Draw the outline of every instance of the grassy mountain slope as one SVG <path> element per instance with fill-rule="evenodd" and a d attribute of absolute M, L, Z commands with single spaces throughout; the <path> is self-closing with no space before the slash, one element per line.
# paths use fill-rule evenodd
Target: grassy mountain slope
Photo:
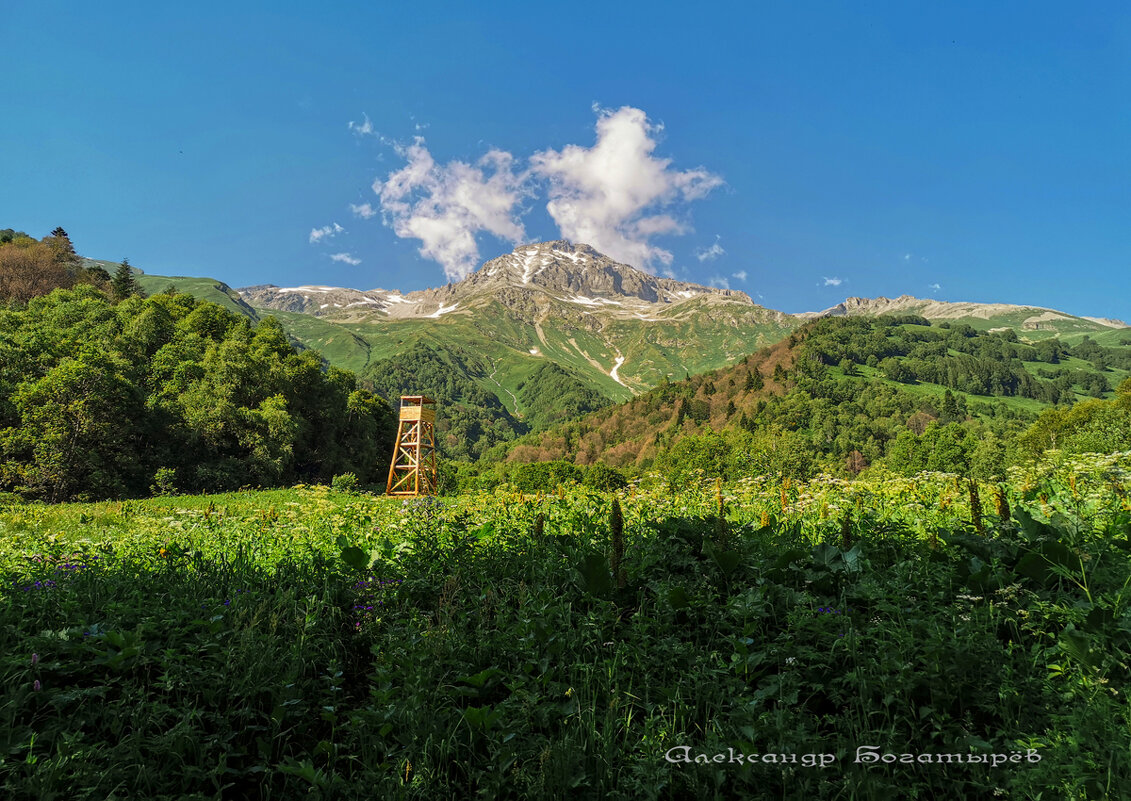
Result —
<path fill-rule="evenodd" d="M 676 378 L 727 364 L 758 347 L 780 339 L 793 327 L 788 320 L 775 320 L 759 307 L 708 300 L 687 302 L 652 321 L 612 319 L 596 322 L 577 310 L 549 299 L 533 321 L 495 298 L 482 297 L 476 305 L 435 318 L 337 320 L 300 313 L 259 309 L 259 314 L 275 314 L 294 338 L 323 354 L 331 363 L 355 370 L 402 353 L 421 342 L 440 350 L 466 350 L 475 354 L 468 375 L 495 394 L 516 418 L 545 416 L 548 412 L 538 397 L 518 392 L 546 363 L 557 364 L 572 374 L 587 390 L 621 402 L 671 376 Z M 614 378 L 619 358 L 623 360 Z"/>
<path fill-rule="evenodd" d="M 139 285 L 146 295 L 151 295 L 166 291 L 171 287 L 178 292 L 190 295 L 198 299 L 214 303 L 232 312 L 246 316 L 256 322 L 259 318 L 258 313 L 233 289 L 221 281 L 215 279 L 198 277 L 149 275 L 135 268 L 133 272 Z M 120 265 L 117 263 L 99 260 L 83 259 L 84 266 L 98 266 L 113 275 Z"/>

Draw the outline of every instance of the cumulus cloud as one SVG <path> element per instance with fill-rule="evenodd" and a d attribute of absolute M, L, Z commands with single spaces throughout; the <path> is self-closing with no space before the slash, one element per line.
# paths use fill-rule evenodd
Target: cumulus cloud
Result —
<path fill-rule="evenodd" d="M 928 286 L 928 288 L 934 291 L 938 291 L 941 288 L 939 283 L 933 283 Z"/>
<path fill-rule="evenodd" d="M 698 249 L 695 254 L 697 259 L 701 262 L 713 260 L 725 254 L 725 249 L 721 246 L 718 235 L 715 242 L 710 247 Z"/>
<path fill-rule="evenodd" d="M 516 174 L 513 155 L 494 148 L 473 165 L 458 161 L 437 164 L 420 136 L 410 146 L 397 147 L 398 154 L 408 162 L 405 166 L 373 184 L 387 223 L 399 237 L 420 239 L 419 255 L 440 262 L 449 280 L 461 280 L 477 267 L 479 256 L 475 235 L 483 230 L 516 245 L 525 239 L 524 229 L 516 214 L 516 207 L 526 192 L 525 176 Z"/>
<path fill-rule="evenodd" d="M 596 108 L 596 142 L 590 147 L 569 144 L 560 150 L 546 149 L 534 153 L 524 169 L 511 153 L 494 148 L 473 164 L 456 161 L 438 164 L 419 135 L 409 145 L 392 145 L 405 166 L 372 184 L 380 204 L 350 205 L 352 213 L 366 219 L 381 211 L 383 220 L 400 237 L 420 240 L 419 254 L 440 263 L 449 279 L 459 281 L 479 265 L 478 233 L 486 232 L 515 245 L 525 241 L 521 203 L 525 198 L 545 192 L 548 212 L 563 238 L 589 245 L 619 261 L 662 274 L 672 273 L 672 253 L 653 243 L 656 237 L 686 233 L 689 228 L 681 216 L 688 202 L 702 198 L 724 181 L 703 168 L 673 170 L 671 160 L 653 155 L 662 126 L 651 122 L 643 111 L 628 106 L 615 110 Z M 701 262 L 716 258 L 725 252 L 717 241 L 697 255 Z"/>
<path fill-rule="evenodd" d="M 687 227 L 670 214 L 659 212 L 677 201 L 690 201 L 702 198 L 724 181 L 702 168 L 681 171 L 671 170 L 671 160 L 653 156 L 661 126 L 650 122 L 642 110 L 626 106 L 615 111 L 597 108 L 596 141 L 592 148 L 569 144 L 560 151 L 546 149 L 531 156 L 531 174 L 549 182 L 547 210 L 566 239 L 586 243 L 617 260 L 644 269 L 654 269 L 657 264 L 671 265 L 672 253 L 649 242 L 656 235 L 685 233 Z"/>
<path fill-rule="evenodd" d="M 824 286 L 839 286 L 843 283 L 843 279 L 836 277 L 824 277 Z"/>
<path fill-rule="evenodd" d="M 348 264 L 355 266 L 361 264 L 361 260 L 355 257 L 351 253 L 344 252 L 340 253 L 330 255 L 331 260 Z"/>
<path fill-rule="evenodd" d="M 330 225 L 312 229 L 309 235 L 309 243 L 314 244 L 325 238 L 331 238 L 345 229 L 335 222 Z"/>
<path fill-rule="evenodd" d="M 745 270 L 742 270 L 732 274 L 732 277 L 740 281 L 746 282 L 748 275 Z"/>
<path fill-rule="evenodd" d="M 348 129 L 361 136 L 370 135 L 375 135 L 375 131 L 371 122 L 367 115 L 363 113 L 364 123 L 356 123 L 353 121 L 348 122 Z"/>
<path fill-rule="evenodd" d="M 723 289 L 729 289 L 730 288 L 728 280 L 724 277 L 720 276 L 715 276 L 709 280 L 708 284 L 711 286 Z"/>

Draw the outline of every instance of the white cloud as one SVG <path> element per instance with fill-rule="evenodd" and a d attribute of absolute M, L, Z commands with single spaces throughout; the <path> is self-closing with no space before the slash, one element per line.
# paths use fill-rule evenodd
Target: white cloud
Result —
<path fill-rule="evenodd" d="M 843 283 L 843 279 L 836 277 L 824 277 L 824 286 L 838 286 Z"/>
<path fill-rule="evenodd" d="M 906 253 L 902 256 L 904 261 L 909 261 L 912 257 L 912 253 Z"/>
<path fill-rule="evenodd" d="M 330 255 L 331 260 L 348 264 L 355 266 L 361 264 L 361 260 L 355 257 L 350 253 L 343 252 Z"/>
<path fill-rule="evenodd" d="M 460 280 L 478 266 L 479 251 L 475 236 L 484 231 L 516 245 L 525 240 L 520 201 L 545 188 L 548 211 L 565 239 L 588 244 L 619 261 L 663 274 L 671 273 L 672 253 L 652 243 L 655 237 L 685 233 L 689 229 L 678 214 L 685 203 L 701 198 L 724 182 L 703 168 L 681 171 L 671 169 L 671 160 L 653 156 L 661 126 L 650 122 L 643 111 L 626 106 L 615 111 L 596 107 L 596 142 L 591 148 L 568 144 L 560 151 L 542 150 L 531 156 L 528 169 L 520 169 L 513 154 L 495 148 L 473 164 L 456 161 L 438 165 L 420 136 L 409 145 L 392 145 L 405 166 L 372 184 L 385 222 L 400 237 L 420 240 L 419 254 L 440 263 L 449 279 Z M 716 258 L 725 252 L 717 239 L 713 246 L 701 252 L 700 261 Z M 365 219 L 376 214 L 373 205 L 351 205 L 352 213 Z"/>
<path fill-rule="evenodd" d="M 531 173 L 549 181 L 547 210 L 566 239 L 588 244 L 615 259 L 646 270 L 658 264 L 671 265 L 672 253 L 649 242 L 656 235 L 683 233 L 688 229 L 671 215 L 657 212 L 679 200 L 698 200 L 723 183 L 721 178 L 701 168 L 684 171 L 670 170 L 671 160 L 652 156 L 662 125 L 650 123 L 644 111 L 626 106 L 615 111 L 597 108 L 596 143 L 590 148 L 569 144 L 560 151 L 549 149 L 535 153 L 531 159 Z"/>
<path fill-rule="evenodd" d="M 698 249 L 695 254 L 697 259 L 702 262 L 713 260 L 725 254 L 725 249 L 721 246 L 718 235 L 715 242 L 710 247 Z"/>
<path fill-rule="evenodd" d="M 364 122 L 360 124 L 350 121 L 348 124 L 348 128 L 356 134 L 364 136 L 365 135 L 374 135 L 375 131 L 370 120 L 367 115 L 363 113 Z"/>
<path fill-rule="evenodd" d="M 709 280 L 708 285 L 716 287 L 723 289 L 729 289 L 729 282 L 725 277 L 715 276 Z"/>
<path fill-rule="evenodd" d="M 740 281 L 746 282 L 748 275 L 745 270 L 742 270 L 732 274 L 732 277 Z"/>
<path fill-rule="evenodd" d="M 939 283 L 935 283 L 928 285 L 928 289 L 929 288 L 934 291 L 938 291 L 941 288 Z"/>
<path fill-rule="evenodd" d="M 420 239 L 419 254 L 440 263 L 449 279 L 460 280 L 476 268 L 479 258 L 475 235 L 483 230 L 517 245 L 525 238 L 525 231 L 514 209 L 526 192 L 524 175 L 515 175 L 513 155 L 500 150 L 491 150 L 474 165 L 454 161 L 438 165 L 426 147 L 423 138 L 417 137 L 411 145 L 396 148 L 399 155 L 407 160 L 406 166 L 373 184 L 387 223 L 399 237 Z"/>
<path fill-rule="evenodd" d="M 312 229 L 309 235 L 309 242 L 312 244 L 316 243 L 325 238 L 331 238 L 345 229 L 335 222 L 330 225 Z"/>

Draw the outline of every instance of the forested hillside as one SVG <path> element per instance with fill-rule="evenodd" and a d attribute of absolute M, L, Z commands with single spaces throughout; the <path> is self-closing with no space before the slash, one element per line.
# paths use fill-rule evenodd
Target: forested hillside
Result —
<path fill-rule="evenodd" d="M 372 363 L 361 372 L 361 381 L 395 406 L 403 394 L 420 394 L 421 386 L 440 405 L 441 411 L 436 424 L 438 448 L 442 456 L 465 461 L 477 459 L 485 450 L 531 431 L 539 431 L 552 424 L 576 418 L 607 405 L 611 401 L 559 366 L 549 362 L 539 365 L 529 378 L 517 384 L 517 404 L 523 408 L 537 410 L 521 418 L 512 414 L 496 395 L 484 389 L 480 382 L 490 380 L 489 374 L 476 355 L 463 349 L 449 348 L 441 350 L 418 341 L 404 353 Z"/>
<path fill-rule="evenodd" d="M 568 461 L 583 465 L 603 461 L 620 468 L 656 467 L 682 481 L 696 469 L 729 478 L 750 475 L 807 477 L 821 470 L 850 476 L 877 462 L 901 473 L 937 470 L 995 478 L 1010 464 L 1055 444 L 1106 450 L 1128 440 L 1129 422 L 1125 411 L 1131 350 L 1101 346 L 1087 339 L 1070 347 L 1052 338 L 1029 346 L 1011 330 L 985 334 L 963 324 L 930 324 L 921 317 L 853 318 L 816 319 L 777 345 L 748 356 L 733 367 L 662 385 L 623 405 L 516 441 L 487 453 L 487 462 Z M 1099 396 L 1111 399 L 1085 402 L 1069 410 L 1071 403 Z M 1045 409 L 1034 432 L 1022 437 Z M 1112 389 L 1123 384 L 1118 400 Z"/>
<path fill-rule="evenodd" d="M 31 498 L 51 499 L 131 497 L 155 491 L 212 491 L 328 480 L 337 473 L 354 472 L 365 481 L 381 479 L 391 450 L 392 414 L 385 401 L 358 386 L 355 375 L 332 367 L 327 370 L 313 351 L 296 352 L 277 322 L 268 318 L 255 325 L 247 318 L 184 294 L 159 294 L 145 300 L 134 295 L 118 303 L 94 285 L 58 290 L 0 313 L 0 488 Z"/>
<path fill-rule="evenodd" d="M 1022 343 L 1014 330 L 982 333 L 968 325 L 945 322 L 934 325 L 921 316 L 885 317 L 886 325 L 861 317 L 829 319 L 808 333 L 803 354 L 824 365 L 836 365 L 849 375 L 860 365 L 879 368 L 884 377 L 904 384 L 931 383 L 974 395 L 1010 396 L 1028 398 L 1048 403 L 1072 403 L 1079 394 L 1100 398 L 1113 390 L 1112 383 L 1131 373 L 1131 349 L 1103 347 L 1087 337 L 1071 346 L 1054 337 L 1031 344 Z"/>
<path fill-rule="evenodd" d="M 436 421 L 437 446 L 443 456 L 464 460 L 476 460 L 485 448 L 512 440 L 527 430 L 523 424 L 514 418 L 496 396 L 485 390 L 468 375 L 477 368 L 468 364 L 469 355 L 449 349 L 443 352 L 418 342 L 405 352 L 395 357 L 380 360 L 369 365 L 361 373 L 362 381 L 396 407 L 402 395 L 417 395 L 423 392 L 438 402 L 442 410 Z"/>

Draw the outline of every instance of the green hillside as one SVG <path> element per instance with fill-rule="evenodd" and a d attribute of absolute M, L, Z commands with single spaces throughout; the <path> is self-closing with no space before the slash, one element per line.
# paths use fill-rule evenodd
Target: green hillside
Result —
<path fill-rule="evenodd" d="M 1082 401 L 1112 402 L 1131 374 L 1131 347 L 1106 348 L 1087 338 L 1073 345 L 1057 340 L 1026 344 L 1011 330 L 988 333 L 950 322 L 930 326 L 921 317 L 826 317 L 805 325 L 784 341 L 745 358 L 731 366 L 658 387 L 626 403 L 495 448 L 485 456 L 492 463 L 562 460 L 584 465 L 600 462 L 629 469 L 654 465 L 678 474 L 697 467 L 732 478 L 744 474 L 809 476 L 820 470 L 849 474 L 877 462 L 907 473 L 927 469 L 1000 475 L 1007 463 L 1029 456 L 1016 440 L 1046 410 L 1067 408 Z"/>
<path fill-rule="evenodd" d="M 332 364 L 361 372 L 370 364 L 389 359 L 422 343 L 435 350 L 474 353 L 466 375 L 492 394 L 518 419 L 538 419 L 553 415 L 542 396 L 519 391 L 545 364 L 556 364 L 571 374 L 584 389 L 615 401 L 624 401 L 670 377 L 678 378 L 728 364 L 748 353 L 783 337 L 793 326 L 761 320 L 761 307 L 737 306 L 720 316 L 717 309 L 694 308 L 675 310 L 662 324 L 614 320 L 599 328 L 586 328 L 571 309 L 533 326 L 499 301 L 489 300 L 472 311 L 452 313 L 438 319 L 379 319 L 336 321 L 307 314 L 259 309 L 257 313 L 276 315 L 291 336 L 307 347 L 318 351 Z M 619 375 L 624 385 L 609 375 L 620 357 L 624 359 Z"/>
<path fill-rule="evenodd" d="M 248 317 L 254 321 L 259 319 L 257 312 L 240 297 L 239 293 L 221 281 L 215 279 L 198 277 L 150 275 L 135 267 L 131 269 L 137 283 L 146 295 L 158 294 L 171 289 L 219 305 L 228 310 Z M 121 267 L 119 262 L 82 258 L 82 267 L 100 269 L 112 276 Z"/>
<path fill-rule="evenodd" d="M 214 303 L 232 312 L 244 315 L 254 320 L 258 320 L 260 315 L 240 297 L 238 293 L 222 282 L 213 279 L 203 278 L 153 276 L 141 274 L 136 277 L 138 283 L 146 294 L 150 295 L 165 292 L 171 287 L 178 292 L 188 294 L 198 299 Z"/>

